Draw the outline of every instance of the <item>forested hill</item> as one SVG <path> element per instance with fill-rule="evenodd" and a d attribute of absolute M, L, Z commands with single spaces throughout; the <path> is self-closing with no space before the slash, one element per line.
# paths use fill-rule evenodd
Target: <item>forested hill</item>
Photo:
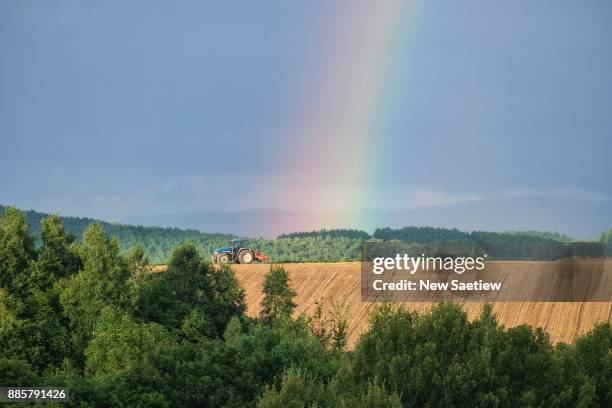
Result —
<path fill-rule="evenodd" d="M 62 216 L 65 228 L 71 234 L 80 239 L 88 226 L 93 223 L 100 223 L 107 234 L 117 237 L 121 250 L 125 251 L 139 243 L 143 245 L 149 257 L 152 262 L 165 262 L 174 247 L 185 241 L 191 241 L 206 254 L 211 253 L 216 247 L 226 246 L 228 241 L 236 237 L 230 234 L 212 233 L 205 233 L 195 230 L 186 230 L 174 228 L 149 227 L 110 223 L 90 218 Z M 49 214 L 29 210 L 24 211 L 30 230 L 38 240 L 40 234 L 40 221 Z M 5 206 L 0 205 L 0 213 L 4 212 Z"/>
<path fill-rule="evenodd" d="M 273 262 L 329 262 L 358 260 L 361 244 L 365 241 L 397 241 L 413 244 L 432 244 L 458 242 L 487 253 L 494 258 L 514 260 L 538 260 L 555 259 L 569 246 L 582 243 L 568 242 L 572 238 L 555 232 L 528 231 L 508 232 L 466 232 L 455 229 L 426 227 L 405 227 L 400 229 L 378 228 L 371 237 L 366 231 L 347 229 L 324 230 L 284 234 L 272 240 L 252 239 L 249 245 L 257 250 L 266 253 Z M 88 225 L 95 222 L 100 223 L 107 234 L 117 237 L 121 249 L 125 251 L 139 243 L 143 245 L 152 263 L 165 263 L 171 254 L 173 248 L 186 241 L 191 241 L 208 257 L 216 247 L 226 246 L 230 239 L 235 238 L 233 234 L 213 233 L 206 233 L 195 230 L 186 230 L 175 228 L 147 227 L 110 223 L 89 218 L 71 217 L 62 217 L 67 231 L 80 239 Z M 40 231 L 40 222 L 47 214 L 31 211 L 24 211 L 31 232 L 38 238 Z M 602 234 L 600 241 L 608 248 L 608 254 L 612 252 L 612 230 Z M 4 211 L 5 206 L 0 206 L 0 213 Z"/>
<path fill-rule="evenodd" d="M 352 229 L 320 229 L 322 230 L 301 232 L 285 233 L 278 236 L 279 239 L 286 238 L 296 238 L 319 237 L 325 237 L 340 238 L 340 237 L 361 239 L 363 240 L 367 240 L 371 238 L 370 234 L 362 230 Z"/>
<path fill-rule="evenodd" d="M 206 233 L 195 230 L 186 230 L 175 228 L 149 227 L 110 223 L 90 218 L 62 216 L 66 230 L 80 240 L 86 228 L 93 223 L 100 223 L 106 233 L 117 238 L 119 242 L 121 250 L 125 252 L 137 244 L 142 244 L 149 258 L 152 263 L 165 263 L 176 246 L 187 241 L 194 243 L 204 256 L 210 256 L 215 248 L 227 246 L 229 240 L 237 237 L 233 234 Z M 257 238 L 251 240 L 250 245 L 257 250 L 268 254 L 274 262 L 309 262 L 318 261 L 325 262 L 357 260 L 359 256 L 359 249 L 363 239 L 347 237 L 329 230 L 330 234 L 313 233 L 303 237 L 288 237 L 269 240 Z M 49 214 L 29 210 L 23 211 L 32 234 L 38 239 L 40 235 L 40 221 Z M 0 214 L 4 212 L 5 206 L 0 205 Z"/>
<path fill-rule="evenodd" d="M 602 233 L 599 241 L 577 241 L 566 235 L 555 232 L 541 231 L 517 231 L 495 232 L 478 231 L 466 232 L 455 229 L 427 227 L 415 227 L 411 226 L 398 229 L 384 228 L 376 229 L 372 238 L 384 241 L 397 241 L 412 244 L 435 245 L 442 244 L 457 243 L 467 250 L 471 249 L 477 252 L 484 252 L 490 255 L 495 259 L 514 260 L 551 260 L 569 256 L 590 256 L 597 257 L 612 253 L 612 229 Z"/>

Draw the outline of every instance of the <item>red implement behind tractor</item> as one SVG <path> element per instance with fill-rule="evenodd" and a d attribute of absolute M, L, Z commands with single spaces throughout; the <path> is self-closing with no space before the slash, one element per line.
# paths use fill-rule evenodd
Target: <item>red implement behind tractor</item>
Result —
<path fill-rule="evenodd" d="M 255 252 L 255 259 L 261 262 L 265 262 L 269 261 L 269 257 L 267 255 L 257 252 Z"/>

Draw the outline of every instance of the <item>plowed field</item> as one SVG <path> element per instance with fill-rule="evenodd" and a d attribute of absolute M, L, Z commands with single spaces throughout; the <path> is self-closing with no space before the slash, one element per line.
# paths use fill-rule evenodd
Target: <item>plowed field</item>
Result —
<path fill-rule="evenodd" d="M 287 264 L 283 265 L 289 273 L 291 286 L 297 293 L 295 301 L 297 307 L 295 312 L 296 316 L 302 313 L 311 314 L 317 300 L 332 300 L 336 302 L 345 302 L 348 311 L 349 329 L 349 346 L 353 345 L 360 335 L 368 326 L 368 314 L 375 303 L 361 301 L 360 270 L 360 263 L 310 263 L 308 264 Z M 525 324 L 544 328 L 550 335 L 553 342 L 572 342 L 581 334 L 591 329 L 597 321 L 610 321 L 612 314 L 612 302 L 579 303 L 575 302 L 500 302 L 492 305 L 500 323 L 507 327 Z M 246 291 L 249 315 L 256 317 L 259 313 L 259 307 L 262 297 L 262 283 L 269 266 L 264 264 L 254 265 L 232 265 L 237 277 Z M 464 302 L 463 306 L 471 319 L 477 317 L 484 303 L 476 302 Z M 540 262 L 511 262 L 511 268 L 520 268 L 526 273 L 535 268 L 542 267 Z M 431 307 L 433 303 L 423 302 L 406 302 L 405 307 L 414 310 L 425 311 Z M 612 266 L 612 261 L 608 261 L 605 266 L 608 271 Z"/>

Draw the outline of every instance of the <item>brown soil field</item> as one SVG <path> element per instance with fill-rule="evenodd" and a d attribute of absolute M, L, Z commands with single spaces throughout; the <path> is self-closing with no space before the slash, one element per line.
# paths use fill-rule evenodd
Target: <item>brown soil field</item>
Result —
<path fill-rule="evenodd" d="M 349 328 L 349 347 L 353 346 L 361 333 L 368 328 L 368 315 L 377 302 L 361 302 L 361 277 L 360 264 L 356 262 L 348 263 L 321 263 L 283 264 L 289 274 L 291 287 L 296 291 L 296 305 L 295 316 L 305 313 L 312 314 L 317 301 L 344 303 L 347 309 Z M 493 302 L 493 309 L 500 324 L 509 327 L 525 324 L 542 328 L 549 333 L 553 342 L 574 342 L 578 336 L 590 330 L 596 322 L 610 321 L 612 316 L 612 302 Z M 249 315 L 255 317 L 259 315 L 263 280 L 269 268 L 268 264 L 232 265 L 238 279 L 245 289 Z M 519 268 L 527 273 L 535 268 L 542 268 L 543 262 L 500 262 L 501 266 Z M 482 308 L 483 302 L 461 302 L 470 319 L 477 318 Z M 411 310 L 426 311 L 435 303 L 429 302 L 396 302 Z M 607 271 L 612 267 L 612 261 L 607 261 L 605 267 Z"/>

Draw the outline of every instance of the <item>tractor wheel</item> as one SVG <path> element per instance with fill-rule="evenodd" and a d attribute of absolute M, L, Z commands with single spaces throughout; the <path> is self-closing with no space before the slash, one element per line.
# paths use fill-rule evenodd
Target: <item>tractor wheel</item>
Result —
<path fill-rule="evenodd" d="M 217 255 L 217 262 L 221 264 L 225 264 L 229 263 L 230 260 L 228 254 L 222 253 L 224 254 L 221 254 Z"/>
<path fill-rule="evenodd" d="M 253 262 L 254 258 L 254 256 L 252 252 L 247 250 L 244 250 L 239 253 L 238 259 L 240 264 L 249 264 Z"/>

